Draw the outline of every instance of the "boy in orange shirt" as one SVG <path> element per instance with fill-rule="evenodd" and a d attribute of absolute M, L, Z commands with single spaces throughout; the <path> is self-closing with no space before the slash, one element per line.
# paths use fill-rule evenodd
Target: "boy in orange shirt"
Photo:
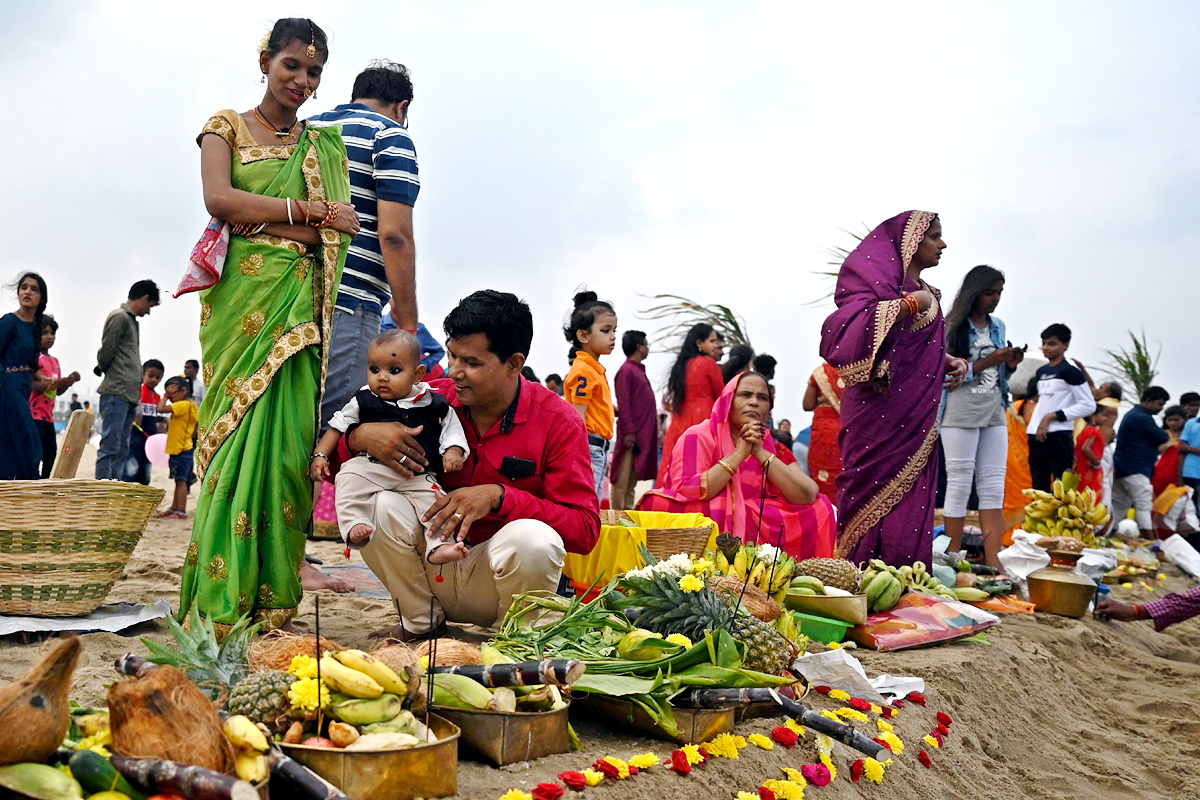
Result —
<path fill-rule="evenodd" d="M 169 457 L 169 476 L 176 483 L 171 507 L 157 516 L 165 518 L 185 519 L 189 484 L 194 469 L 194 436 L 198 422 L 198 408 L 192 401 L 187 379 L 179 375 L 167 380 L 164 389 L 164 398 L 159 402 L 158 409 L 160 415 L 170 415 L 166 452 Z"/>
<path fill-rule="evenodd" d="M 578 410 L 584 421 L 587 431 L 597 495 L 601 495 L 604 477 L 607 472 L 609 450 L 615 427 L 615 413 L 605 368 L 599 363 L 599 358 L 612 352 L 616 344 L 617 317 L 611 305 L 598 299 L 594 292 L 583 291 L 575 295 L 575 309 L 563 333 L 570 343 L 573 359 L 570 370 L 564 382 L 564 398 Z"/>

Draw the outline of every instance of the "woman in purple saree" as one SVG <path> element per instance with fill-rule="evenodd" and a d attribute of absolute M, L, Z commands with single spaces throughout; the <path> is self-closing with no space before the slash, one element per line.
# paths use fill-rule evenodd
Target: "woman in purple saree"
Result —
<path fill-rule="evenodd" d="M 965 361 L 948 358 L 938 290 L 921 280 L 921 271 L 937 265 L 946 246 L 941 237 L 941 223 L 933 212 L 909 211 L 887 220 L 866 236 L 841 266 L 835 294 L 836 311 L 824 322 L 820 355 L 836 368 L 845 385 L 841 410 L 842 426 L 839 441 L 844 467 L 837 480 L 840 533 L 836 554 L 859 564 L 877 556 L 893 566 L 932 560 L 932 535 L 938 463 L 935 453 L 938 409 L 944 385 L 957 385 L 966 373 Z"/>

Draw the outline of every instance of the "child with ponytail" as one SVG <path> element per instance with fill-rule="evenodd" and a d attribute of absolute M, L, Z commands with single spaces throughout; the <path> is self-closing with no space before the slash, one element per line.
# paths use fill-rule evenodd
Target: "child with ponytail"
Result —
<path fill-rule="evenodd" d="M 571 367 L 564 383 L 564 398 L 576 408 L 584 420 L 587 431 L 597 494 L 599 496 L 608 464 L 610 441 L 614 435 L 615 414 L 605 368 L 599 363 L 599 358 L 612 352 L 616 344 L 617 317 L 610 303 L 599 301 L 595 292 L 583 291 L 574 296 L 574 309 L 564 330 L 564 336 L 571 345 L 569 356 Z"/>

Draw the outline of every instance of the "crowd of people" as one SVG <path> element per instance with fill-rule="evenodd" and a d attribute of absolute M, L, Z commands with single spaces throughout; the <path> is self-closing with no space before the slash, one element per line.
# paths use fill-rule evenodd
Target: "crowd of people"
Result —
<path fill-rule="evenodd" d="M 845 260 L 802 407 L 814 415 L 807 449 L 786 418 L 775 422 L 774 358 L 738 341 L 726 356 L 722 331 L 700 322 L 684 335 L 660 398 L 644 367 L 651 347 L 645 331 L 619 331 L 617 309 L 588 290 L 576 294 L 565 326 L 569 370 L 539 383 L 526 362 L 534 333 L 530 307 L 512 293 L 481 289 L 462 299 L 443 322 L 444 343 L 418 322 L 413 212 L 420 189 L 415 146 L 406 126 L 414 85 L 403 65 L 377 60 L 357 76 L 346 103 L 304 120 L 298 112 L 319 87 L 330 51 L 326 33 L 309 18 L 277 20 L 257 55 L 265 94 L 253 110 L 219 110 L 197 136 L 208 221 L 176 294 L 199 293 L 201 358 L 164 382 L 164 363 L 141 358 L 137 321 L 161 302 L 155 283 L 139 280 L 105 322 L 98 353 L 101 435 L 95 477 L 150 482 L 147 438 L 165 430 L 174 495 L 162 515 L 186 520 L 190 488 L 200 486 L 183 568 L 179 620 L 197 614 L 227 627 L 246 614 L 277 627 L 293 616 L 304 588 L 343 588 L 305 563 L 305 540 L 315 521 L 332 521 L 390 591 L 400 620 L 379 634 L 407 640 L 438 634 L 448 620 L 493 627 L 519 592 L 558 588 L 566 553 L 589 553 L 600 534 L 600 507 L 704 514 L 742 540 L 775 543 L 793 556 L 930 562 L 940 461 L 945 459 L 945 526 L 955 548 L 961 544 L 970 497 L 977 498 L 985 559 L 994 563 L 1014 496 L 1074 468 L 1112 503 L 1117 519 L 1132 505 L 1141 535 L 1151 535 L 1160 497 L 1190 505 L 1200 484 L 1200 395 L 1167 410 L 1165 428 L 1153 421 L 1170 396 L 1150 386 L 1117 429 L 1118 385 L 1095 387 L 1081 365 L 1065 359 L 1072 332 L 1060 323 L 1042 332 L 1043 365 L 1016 404 L 1008 384 L 1025 357 L 996 315 L 1006 279 L 989 265 L 972 269 L 944 319 L 938 290 L 924 280 L 946 247 L 938 215 L 912 210 L 881 223 Z M 32 273 L 17 281 L 18 310 L 0 320 L 0 478 L 33 479 L 53 460 L 53 399 L 76 383 L 49 354 L 58 325 L 46 314 L 46 282 Z M 610 383 L 607 366 L 619 335 L 624 360 Z"/>

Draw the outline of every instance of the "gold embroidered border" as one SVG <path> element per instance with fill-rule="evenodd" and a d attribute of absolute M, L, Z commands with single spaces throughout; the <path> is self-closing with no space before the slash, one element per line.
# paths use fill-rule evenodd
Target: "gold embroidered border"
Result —
<path fill-rule="evenodd" d="M 284 160 L 291 158 L 297 146 L 296 144 L 282 145 L 261 145 L 255 144 L 240 146 L 236 148 L 240 162 L 244 164 L 273 159 Z"/>
<path fill-rule="evenodd" d="M 851 386 L 869 380 L 871 367 L 874 357 L 870 357 L 838 368 L 839 375 L 847 386 Z"/>
<path fill-rule="evenodd" d="M 831 383 L 829 382 L 828 375 L 824 367 L 817 368 L 812 375 L 823 397 L 833 409 L 836 412 L 840 414 L 840 399 L 834 391 Z"/>
<path fill-rule="evenodd" d="M 916 332 L 926 327 L 931 324 L 936 320 L 940 307 L 941 294 L 939 290 L 921 280 L 921 286 L 932 294 L 934 298 L 934 302 L 923 312 L 914 319 L 910 326 L 910 331 Z"/>
<path fill-rule="evenodd" d="M 914 211 L 906 224 L 901 243 L 902 266 L 904 270 L 908 269 L 912 258 L 932 221 L 936 216 L 934 212 Z"/>
<path fill-rule="evenodd" d="M 245 237 L 246 241 L 253 243 L 264 244 L 280 247 L 286 247 L 302 257 L 308 256 L 308 247 L 303 243 L 291 239 L 270 235 L 260 233 Z"/>
<path fill-rule="evenodd" d="M 243 416 L 266 390 L 281 366 L 291 357 L 305 348 L 320 343 L 320 334 L 315 323 L 307 322 L 299 325 L 275 341 L 266 362 L 256 372 L 243 382 L 241 388 L 230 409 L 213 424 L 196 450 L 196 463 L 202 477 L 221 444 L 235 431 Z"/>
<path fill-rule="evenodd" d="M 938 437 L 938 426 L 936 421 L 915 454 L 896 476 L 869 500 L 851 519 L 846 525 L 838 542 L 836 554 L 840 558 L 847 558 L 853 551 L 865 533 L 891 511 L 903 496 L 910 491 L 917 478 L 927 463 Z"/>

